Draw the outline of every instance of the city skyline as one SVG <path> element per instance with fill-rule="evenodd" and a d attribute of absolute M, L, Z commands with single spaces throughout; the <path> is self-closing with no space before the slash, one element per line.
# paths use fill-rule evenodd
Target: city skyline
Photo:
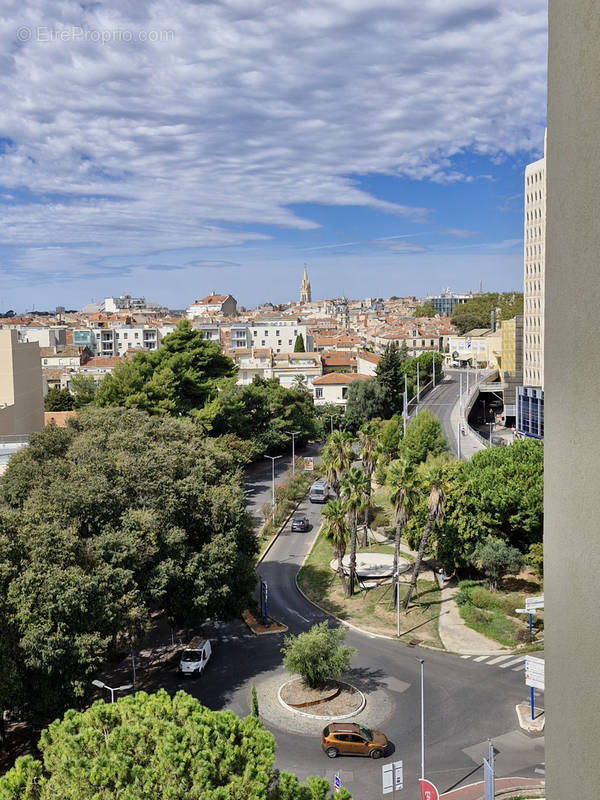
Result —
<path fill-rule="evenodd" d="M 430 0 L 417 9 L 406 3 L 337 2 L 269 7 L 260 2 L 205 5 L 155 3 L 146 8 L 102 4 L 53 7 L 41 0 L 8 13 L 0 33 L 5 48 L 0 119 L 0 310 L 83 306 L 93 298 L 130 293 L 179 309 L 212 290 L 233 294 L 241 305 L 297 300 L 303 264 L 307 262 L 314 298 L 437 294 L 442 290 L 522 290 L 523 228 L 523 176 L 525 165 L 542 155 L 546 92 L 546 5 L 540 0 L 523 4 Z"/>

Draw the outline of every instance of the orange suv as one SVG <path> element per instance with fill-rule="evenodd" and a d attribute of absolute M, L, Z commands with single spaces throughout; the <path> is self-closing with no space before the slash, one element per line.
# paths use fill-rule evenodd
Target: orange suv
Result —
<path fill-rule="evenodd" d="M 388 743 L 387 737 L 382 733 L 355 723 L 331 723 L 323 729 L 321 745 L 328 757 L 334 758 L 340 755 L 364 755 L 376 759 L 384 756 Z"/>

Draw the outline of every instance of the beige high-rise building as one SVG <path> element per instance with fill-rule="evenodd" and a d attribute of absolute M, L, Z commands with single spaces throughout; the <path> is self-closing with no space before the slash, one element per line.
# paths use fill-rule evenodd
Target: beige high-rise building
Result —
<path fill-rule="evenodd" d="M 43 429 L 44 423 L 43 384 L 39 344 L 35 342 L 19 342 L 17 330 L 0 330 L 0 436 L 26 434 Z"/>
<path fill-rule="evenodd" d="M 546 163 L 545 158 L 546 144 L 545 140 L 543 158 L 527 166 L 525 172 L 524 235 L 524 321 L 523 325 L 524 345 L 523 382 L 525 386 L 544 388 L 544 310 L 546 211 Z"/>

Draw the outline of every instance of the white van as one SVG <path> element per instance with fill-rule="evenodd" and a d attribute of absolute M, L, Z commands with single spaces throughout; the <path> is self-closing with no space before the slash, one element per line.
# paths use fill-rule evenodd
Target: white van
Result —
<path fill-rule="evenodd" d="M 212 652 L 210 640 L 199 637 L 195 637 L 183 651 L 180 661 L 179 670 L 182 674 L 190 675 L 194 674 L 199 675 L 204 671 Z"/>
<path fill-rule="evenodd" d="M 325 503 L 329 498 L 330 491 L 329 490 L 329 485 L 325 479 L 319 479 L 312 484 L 309 490 L 309 500 L 313 503 Z"/>

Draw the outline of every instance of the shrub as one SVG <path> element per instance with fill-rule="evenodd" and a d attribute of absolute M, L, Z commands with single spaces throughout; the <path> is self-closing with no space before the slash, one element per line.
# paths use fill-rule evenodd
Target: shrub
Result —
<path fill-rule="evenodd" d="M 299 674 L 307 687 L 316 688 L 324 685 L 329 678 L 339 679 L 342 673 L 348 669 L 351 657 L 356 650 L 342 645 L 346 635 L 346 628 L 330 628 L 327 621 L 313 626 L 308 632 L 293 636 L 286 636 L 281 651 L 284 655 L 283 664 L 289 671 Z"/>

